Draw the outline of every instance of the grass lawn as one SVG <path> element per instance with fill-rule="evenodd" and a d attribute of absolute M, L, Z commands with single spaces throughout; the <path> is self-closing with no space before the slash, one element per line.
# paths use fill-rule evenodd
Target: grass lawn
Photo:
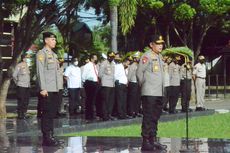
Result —
<path fill-rule="evenodd" d="M 230 113 L 226 113 L 228 114 L 217 114 L 209 116 L 197 117 L 196 117 L 189 119 L 189 137 L 192 138 L 225 138 L 230 139 Z M 115 137 L 113 136 L 122 137 L 140 137 L 141 125 L 139 124 L 133 124 L 133 125 L 118 127 L 111 128 L 107 129 L 103 129 L 88 131 L 81 132 L 77 133 L 73 133 L 64 135 L 65 136 L 106 136 Z M 163 122 L 159 123 L 158 130 L 159 128 L 158 135 L 160 137 L 186 137 L 185 130 L 185 120 L 177 120 L 179 121 L 167 122 Z"/>

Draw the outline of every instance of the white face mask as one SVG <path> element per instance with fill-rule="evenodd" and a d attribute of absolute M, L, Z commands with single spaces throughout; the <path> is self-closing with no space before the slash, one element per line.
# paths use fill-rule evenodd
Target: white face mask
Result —
<path fill-rule="evenodd" d="M 75 61 L 74 64 L 76 67 L 78 65 L 78 61 Z"/>

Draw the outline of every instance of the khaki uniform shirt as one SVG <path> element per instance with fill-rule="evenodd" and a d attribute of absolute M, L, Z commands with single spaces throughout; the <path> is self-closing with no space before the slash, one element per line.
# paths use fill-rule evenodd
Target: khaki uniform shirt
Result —
<path fill-rule="evenodd" d="M 22 87 L 30 87 L 30 72 L 29 68 L 25 62 L 20 62 L 22 63 L 17 64 L 13 73 L 13 79 L 16 85 Z"/>
<path fill-rule="evenodd" d="M 180 77 L 181 79 L 180 74 L 180 66 L 179 65 L 174 63 L 175 62 L 173 62 L 169 64 L 169 70 L 170 82 L 170 86 L 180 86 Z"/>
<path fill-rule="evenodd" d="M 115 83 L 114 77 L 115 69 L 115 65 L 112 61 L 111 63 L 107 60 L 106 60 L 102 62 L 99 69 L 99 76 L 101 80 L 101 83 L 102 87 L 114 87 L 114 81 Z"/>
<path fill-rule="evenodd" d="M 38 83 L 41 91 L 42 90 L 46 90 L 49 92 L 59 92 L 58 79 L 59 71 L 58 73 L 59 67 L 59 63 L 57 59 L 57 55 L 52 51 L 48 51 L 46 48 L 44 48 L 38 52 L 36 56 L 37 75 Z"/>
<path fill-rule="evenodd" d="M 141 95 L 144 96 L 163 96 L 164 90 L 164 82 L 163 65 L 162 56 L 154 53 L 153 51 L 147 51 L 147 52 L 142 55 L 144 56 L 142 56 L 137 69 L 137 75 L 138 83 L 140 84 L 141 88 Z"/>
<path fill-rule="evenodd" d="M 187 78 L 188 79 L 192 79 L 192 72 L 191 67 L 189 70 L 188 68 L 186 72 L 186 67 L 185 66 L 187 65 L 183 64 L 181 67 L 180 72 L 181 76 L 181 80 L 183 80 Z M 187 77 L 186 75 L 187 72 Z"/>
<path fill-rule="evenodd" d="M 137 83 L 137 79 L 136 75 L 137 67 L 138 64 L 135 62 L 131 64 L 128 68 L 128 73 L 127 77 L 129 82 Z"/>

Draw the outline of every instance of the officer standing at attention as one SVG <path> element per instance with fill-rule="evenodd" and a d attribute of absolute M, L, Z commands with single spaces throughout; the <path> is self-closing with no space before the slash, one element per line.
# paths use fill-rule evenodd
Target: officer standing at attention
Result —
<path fill-rule="evenodd" d="M 186 112 L 188 110 L 190 113 L 192 110 L 193 109 L 189 109 L 189 104 L 191 96 L 192 76 L 192 68 L 191 61 L 187 61 L 189 62 L 186 62 L 182 65 L 180 70 L 181 78 L 181 104 L 182 108 L 181 112 Z"/>
<path fill-rule="evenodd" d="M 198 57 L 198 62 L 194 67 L 193 74 L 193 78 L 195 82 L 196 94 L 196 102 L 197 100 L 196 107 L 196 111 L 203 111 L 205 110 L 204 103 L 205 102 L 204 98 L 205 94 L 206 80 L 205 81 L 206 75 L 206 70 L 205 61 L 205 57 L 201 55 L 201 56 Z"/>
<path fill-rule="evenodd" d="M 29 68 L 26 62 L 26 54 L 22 54 L 21 57 L 21 61 L 20 63 L 16 65 L 15 70 L 13 74 L 13 79 L 15 83 L 17 86 L 17 109 L 18 119 L 26 119 L 26 117 L 25 115 L 27 111 L 29 101 L 29 97 L 30 79 L 30 73 Z"/>
<path fill-rule="evenodd" d="M 164 149 L 167 147 L 157 142 L 156 138 L 157 134 L 157 129 L 158 121 L 162 112 L 163 104 L 162 99 L 163 101 L 164 87 L 164 77 L 162 56 L 160 54 L 161 50 L 162 52 L 163 46 L 164 41 L 162 37 L 163 36 L 154 36 L 156 37 L 151 37 L 149 45 L 150 46 L 150 50 L 144 53 L 142 56 L 138 66 L 137 73 L 137 78 L 141 88 L 142 104 L 143 110 L 142 133 L 141 133 L 143 140 L 141 149 L 144 151 L 152 151 L 157 148 L 158 149 Z"/>
<path fill-rule="evenodd" d="M 54 138 L 53 134 L 54 126 L 54 118 L 56 114 L 58 107 L 58 94 L 59 90 L 58 83 L 58 75 L 59 63 L 57 59 L 57 55 L 51 50 L 54 49 L 56 45 L 56 37 L 53 33 L 49 32 L 44 32 L 43 35 L 44 48 L 37 53 L 36 57 L 37 73 L 37 77 L 40 90 L 41 98 L 42 103 L 43 101 L 43 110 L 41 120 L 41 129 L 43 136 L 43 145 L 46 146 L 55 146 L 59 145 L 59 141 L 58 140 Z"/>
<path fill-rule="evenodd" d="M 173 114 L 177 113 L 176 108 L 179 97 L 180 91 L 180 67 L 178 63 L 180 59 L 180 56 L 177 55 L 169 65 L 169 71 L 170 81 L 169 98 L 169 113 Z"/>
<path fill-rule="evenodd" d="M 114 101 L 115 95 L 114 97 L 115 78 L 114 80 L 115 66 L 114 61 L 113 61 L 115 57 L 115 53 L 113 52 L 108 52 L 107 55 L 107 59 L 101 63 L 99 70 L 99 76 L 101 80 L 101 84 L 102 88 L 101 89 L 102 107 L 102 112 L 103 120 L 110 120 L 108 119 L 114 120 L 115 118 L 111 116 L 113 109 L 114 105 Z"/>

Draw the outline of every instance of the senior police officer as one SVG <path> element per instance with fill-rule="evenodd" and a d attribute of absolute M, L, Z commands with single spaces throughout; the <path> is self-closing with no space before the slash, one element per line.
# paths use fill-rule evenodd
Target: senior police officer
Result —
<path fill-rule="evenodd" d="M 18 119 L 25 119 L 26 117 L 25 115 L 27 111 L 29 101 L 29 97 L 30 79 L 30 71 L 28 66 L 26 62 L 26 54 L 22 54 L 21 56 L 21 60 L 23 60 L 18 64 L 16 65 L 15 70 L 13 73 L 13 79 L 15 83 L 17 86 L 17 109 Z"/>
<path fill-rule="evenodd" d="M 56 45 L 56 37 L 53 33 L 49 32 L 44 32 L 43 35 L 44 48 L 37 53 L 36 57 L 37 71 L 37 75 L 39 87 L 40 89 L 41 99 L 43 103 L 43 110 L 41 120 L 41 129 L 43 136 L 43 145 L 46 146 L 54 146 L 59 145 L 59 141 L 58 140 L 54 138 L 53 134 L 54 126 L 53 120 L 56 114 L 58 107 L 58 94 L 59 90 L 58 83 L 58 74 L 59 64 L 57 59 L 57 55 L 51 50 L 54 49 Z"/>
<path fill-rule="evenodd" d="M 160 54 L 161 50 L 162 52 L 163 46 L 164 41 L 162 37 L 163 36 L 159 36 L 155 35 L 157 36 L 151 37 L 149 45 L 150 46 L 150 50 L 143 54 L 139 63 L 137 71 L 137 75 L 138 81 L 141 87 L 142 103 L 143 110 L 142 133 L 143 142 L 142 143 L 142 150 L 147 151 L 152 151 L 157 148 L 158 149 L 164 149 L 167 147 L 157 142 L 156 138 L 157 134 L 157 129 L 158 121 L 162 112 L 163 103 L 162 100 L 164 92 L 163 64 L 162 57 Z"/>
<path fill-rule="evenodd" d="M 201 56 L 198 57 L 198 62 L 194 67 L 193 74 L 193 78 L 195 82 L 196 96 L 196 111 L 204 111 L 205 109 L 204 105 L 205 99 L 204 101 L 206 82 L 206 70 L 205 61 L 205 57 L 201 55 Z"/>

